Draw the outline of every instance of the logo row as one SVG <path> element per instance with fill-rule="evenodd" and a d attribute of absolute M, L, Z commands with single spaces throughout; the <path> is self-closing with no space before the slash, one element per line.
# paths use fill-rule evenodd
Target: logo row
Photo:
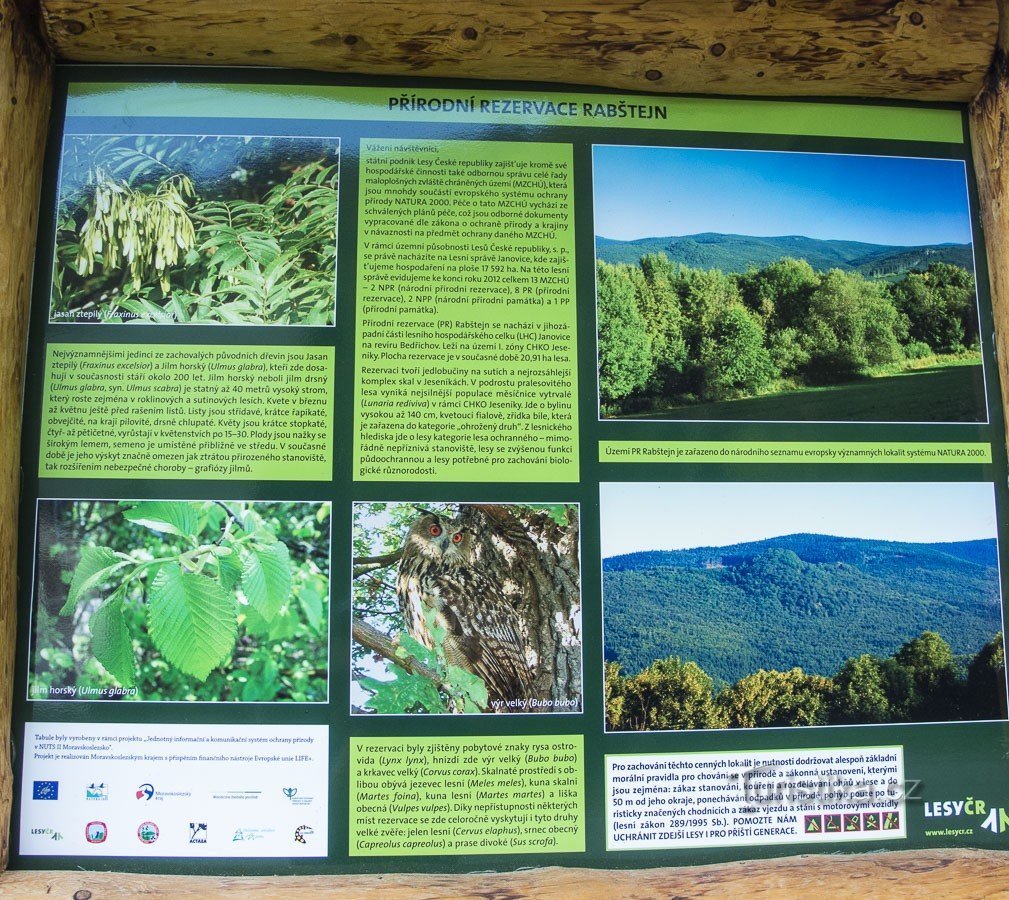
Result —
<path fill-rule="evenodd" d="M 806 834 L 832 833 L 845 832 L 843 833 L 900 830 L 900 813 L 896 811 L 883 811 L 885 812 L 843 813 L 820 815 L 805 815 L 804 820 L 804 830 Z"/>
<path fill-rule="evenodd" d="M 276 833 L 276 829 L 269 827 L 241 827 L 234 830 L 230 841 L 239 842 L 261 840 Z M 109 831 L 106 821 L 95 820 L 87 823 L 85 827 L 85 838 L 89 844 L 102 844 L 108 839 Z M 143 821 L 136 829 L 137 838 L 141 843 L 149 845 L 156 843 L 161 834 L 159 827 L 154 821 Z M 189 822 L 189 844 L 206 844 L 208 840 L 208 824 L 201 822 Z M 310 836 L 314 834 L 314 829 L 307 825 L 298 825 L 293 832 L 294 843 L 308 844 Z M 47 827 L 31 828 L 32 835 L 44 835 L 55 841 L 62 841 L 65 837 L 60 831 Z"/>
<path fill-rule="evenodd" d="M 141 783 L 133 792 L 137 800 L 147 802 L 154 800 L 179 799 L 190 799 L 193 794 L 189 791 L 168 791 L 157 789 L 150 783 Z M 59 800 L 59 781 L 37 780 L 33 782 L 32 800 Z M 224 790 L 212 794 L 213 800 L 258 800 L 263 792 L 259 790 Z M 109 788 L 105 782 L 92 782 L 85 787 L 85 799 L 89 801 L 107 801 L 109 797 Z M 298 787 L 286 787 L 281 789 L 282 795 L 294 806 L 308 806 L 312 804 L 314 797 L 299 793 Z"/>

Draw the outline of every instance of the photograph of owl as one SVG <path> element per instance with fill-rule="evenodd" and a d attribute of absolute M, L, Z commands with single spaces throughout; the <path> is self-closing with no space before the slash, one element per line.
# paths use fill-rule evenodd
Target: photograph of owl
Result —
<path fill-rule="evenodd" d="M 351 710 L 354 714 L 449 713 L 525 713 L 580 712 L 582 708 L 582 671 L 579 507 L 573 504 L 360 501 L 353 505 L 352 658 Z"/>
<path fill-rule="evenodd" d="M 400 557 L 396 586 L 401 611 L 409 634 L 429 649 L 435 649 L 425 615 L 426 610 L 433 610 L 435 624 L 445 629 L 443 648 L 446 661 L 480 677 L 487 688 L 489 701 L 494 706 L 527 699 L 531 695 L 532 673 L 526 658 L 520 620 L 499 584 L 476 566 L 473 556 L 474 535 L 459 520 L 444 518 L 432 512 L 425 512 L 408 531 Z"/>

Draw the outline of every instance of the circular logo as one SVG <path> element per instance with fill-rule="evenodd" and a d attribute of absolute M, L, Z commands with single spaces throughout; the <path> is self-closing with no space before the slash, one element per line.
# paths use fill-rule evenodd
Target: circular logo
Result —
<path fill-rule="evenodd" d="M 107 837 L 107 827 L 105 822 L 101 821 L 92 821 L 87 823 L 86 828 L 86 840 L 90 843 L 101 843 L 105 841 Z"/>
<path fill-rule="evenodd" d="M 138 828 L 137 832 L 139 840 L 146 844 L 152 844 L 159 838 L 159 829 L 155 822 L 145 821 Z"/>

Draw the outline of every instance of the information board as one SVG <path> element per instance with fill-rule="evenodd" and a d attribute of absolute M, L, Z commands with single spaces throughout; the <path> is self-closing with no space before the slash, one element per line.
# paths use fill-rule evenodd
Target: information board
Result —
<path fill-rule="evenodd" d="M 1009 831 L 1009 765 L 1000 542 L 1006 540 L 1007 463 L 984 253 L 962 108 L 639 96 L 513 85 L 348 81 L 233 71 L 64 69 L 48 149 L 27 361 L 15 726 L 17 792 L 11 866 L 261 873 L 459 871 L 538 865 L 617 867 L 707 863 L 757 856 L 955 846 L 1005 848 Z"/>

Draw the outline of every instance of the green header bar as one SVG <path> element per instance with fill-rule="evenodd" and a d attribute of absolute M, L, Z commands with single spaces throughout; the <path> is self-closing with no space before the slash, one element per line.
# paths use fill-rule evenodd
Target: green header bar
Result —
<path fill-rule="evenodd" d="M 748 463 L 771 464 L 785 463 L 902 464 L 990 464 L 992 460 L 990 444 L 974 442 L 966 443 L 851 442 L 845 443 L 803 442 L 695 441 L 600 441 L 599 446 L 599 463 Z"/>
<path fill-rule="evenodd" d="M 265 118 L 420 122 L 500 125 L 581 126 L 838 137 L 960 143 L 964 140 L 961 116 L 957 110 L 859 104 L 669 97 L 657 95 L 621 95 L 511 90 L 473 90 L 422 88 L 403 91 L 384 87 L 345 87 L 306 85 L 245 85 L 158 83 L 77 83 L 69 85 L 67 116 Z"/>

